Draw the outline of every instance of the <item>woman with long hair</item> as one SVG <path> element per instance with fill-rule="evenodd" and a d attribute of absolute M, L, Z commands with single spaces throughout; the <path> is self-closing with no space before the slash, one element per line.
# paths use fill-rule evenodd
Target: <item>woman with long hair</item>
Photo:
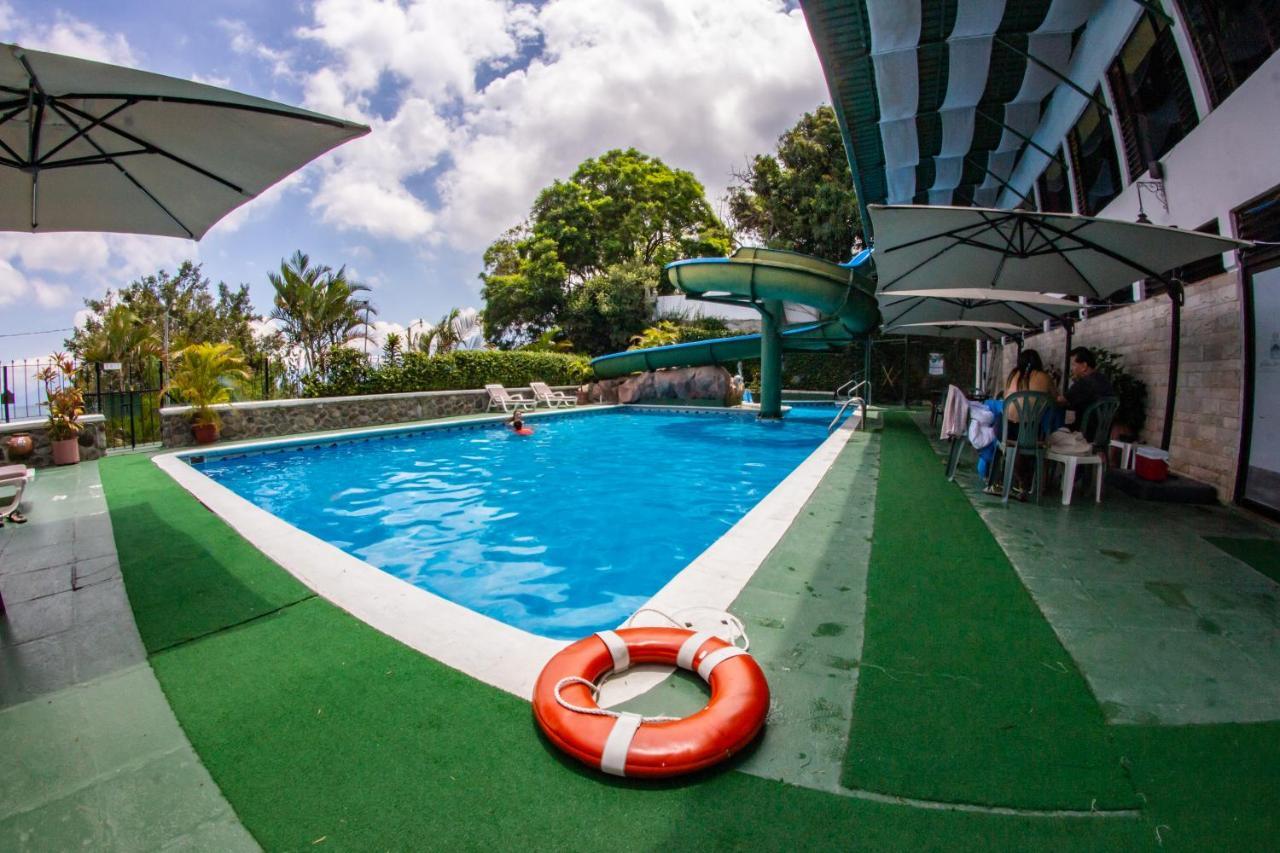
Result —
<path fill-rule="evenodd" d="M 1040 354 L 1034 349 L 1027 348 L 1020 352 L 1015 366 L 1006 379 L 1005 395 L 1006 405 L 1005 413 L 1009 422 L 1008 439 L 1013 440 L 1017 438 L 1020 418 L 1016 407 L 1008 407 L 1007 402 L 1009 397 L 1017 392 L 1032 391 L 1053 394 L 1055 389 L 1054 381 L 1044 369 Z M 1023 455 L 1015 457 L 1014 478 L 1017 485 L 1016 490 L 1019 500 L 1025 500 L 1025 484 L 1031 460 Z M 989 490 L 991 494 L 999 493 L 999 489 Z"/>
<path fill-rule="evenodd" d="M 1054 384 L 1052 379 L 1044 369 L 1041 357 L 1037 350 L 1028 348 L 1021 351 L 1015 366 L 1006 379 L 1005 396 L 1021 391 L 1040 391 L 1051 394 L 1054 390 Z M 1016 418 L 1010 417 L 1011 421 L 1016 422 Z"/>

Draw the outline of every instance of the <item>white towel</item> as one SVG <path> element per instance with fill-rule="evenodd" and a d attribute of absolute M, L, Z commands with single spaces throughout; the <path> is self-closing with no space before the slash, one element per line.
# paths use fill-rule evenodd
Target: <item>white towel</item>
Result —
<path fill-rule="evenodd" d="M 996 440 L 995 425 L 995 418 L 993 412 L 983 404 L 977 403 L 969 403 L 969 414 L 968 439 L 972 446 L 980 450 L 984 448 Z"/>
<path fill-rule="evenodd" d="M 965 434 L 969 414 L 968 410 L 969 406 L 968 401 L 961 389 L 952 384 L 948 389 L 946 400 L 944 405 L 940 438 L 944 440 Z"/>

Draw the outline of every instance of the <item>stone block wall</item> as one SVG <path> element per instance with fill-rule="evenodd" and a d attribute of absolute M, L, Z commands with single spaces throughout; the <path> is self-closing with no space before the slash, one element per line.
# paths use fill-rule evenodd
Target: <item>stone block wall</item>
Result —
<path fill-rule="evenodd" d="M 222 415 L 222 440 L 238 440 L 419 421 L 452 416 L 484 413 L 490 399 L 485 390 L 460 390 L 236 403 L 213 407 Z M 183 447 L 195 444 L 189 421 L 190 407 L 162 408 L 162 442 L 165 447 Z M 532 399 L 532 391 L 527 388 L 507 389 Z"/>
<path fill-rule="evenodd" d="M 1243 400 L 1243 315 L 1239 271 L 1231 270 L 1212 278 L 1187 285 L 1181 317 L 1180 350 L 1177 399 L 1170 451 L 1172 470 L 1214 486 L 1224 503 L 1233 499 L 1240 441 Z M 1170 300 L 1164 294 L 1076 323 L 1072 346 L 1103 347 L 1122 356 L 1125 367 L 1148 386 L 1147 418 L 1140 432 L 1140 442 L 1158 447 L 1163 433 L 1169 361 Z M 1026 346 L 1038 349 L 1046 365 L 1062 368 L 1065 360 L 1065 331 L 1057 329 L 1026 338 Z M 1017 347 L 1009 343 L 992 363 L 1002 381 L 1016 363 Z"/>
<path fill-rule="evenodd" d="M 48 434 L 48 419 L 35 419 L 8 423 L 0 423 L 0 448 L 11 434 L 29 433 L 34 439 L 34 451 L 31 456 L 21 461 L 29 467 L 40 468 L 53 467 L 52 448 Z M 106 446 L 105 417 L 101 415 L 86 415 L 80 419 L 83 427 L 79 440 L 81 461 L 89 461 L 101 458 L 105 454 Z M 6 452 L 2 457 L 7 464 L 15 464 L 20 460 L 9 460 Z"/>

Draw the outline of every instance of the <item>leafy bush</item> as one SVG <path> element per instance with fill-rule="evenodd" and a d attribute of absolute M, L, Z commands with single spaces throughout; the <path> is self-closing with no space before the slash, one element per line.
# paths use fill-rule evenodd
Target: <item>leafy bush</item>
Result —
<path fill-rule="evenodd" d="M 303 377 L 303 397 L 346 396 L 371 392 L 364 387 L 370 380 L 373 370 L 366 355 L 360 351 L 347 347 L 334 347 L 328 355 L 324 373 L 314 372 Z"/>
<path fill-rule="evenodd" d="M 306 381 L 304 395 L 311 397 L 377 393 L 475 389 L 495 383 L 511 387 L 525 387 L 532 381 L 544 381 L 551 385 L 577 385 L 591 376 L 587 359 L 582 356 L 545 352 L 480 350 L 456 351 L 437 356 L 414 352 L 405 354 L 398 364 L 371 368 L 358 351 L 350 350 L 357 358 L 343 354 L 339 362 L 330 361 L 327 381 Z"/>
<path fill-rule="evenodd" d="M 1097 369 L 1108 378 L 1120 402 L 1114 421 L 1127 427 L 1135 433 L 1141 430 L 1146 421 L 1147 391 L 1146 383 L 1136 378 L 1123 367 L 1122 358 L 1119 354 L 1096 346 L 1093 351 L 1097 361 Z"/>

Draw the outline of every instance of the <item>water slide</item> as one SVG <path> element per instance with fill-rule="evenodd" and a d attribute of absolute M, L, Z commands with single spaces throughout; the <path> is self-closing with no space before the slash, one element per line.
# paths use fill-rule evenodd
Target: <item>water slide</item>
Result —
<path fill-rule="evenodd" d="M 659 368 L 719 364 L 754 358 L 761 358 L 761 417 L 776 417 L 780 412 L 781 380 L 781 355 L 783 351 L 833 351 L 862 339 L 876 328 L 880 321 L 869 249 L 845 264 L 837 264 L 795 252 L 743 247 L 729 257 L 688 259 L 669 264 L 665 269 L 674 285 L 692 299 L 753 306 L 762 314 L 762 333 L 621 352 L 596 358 L 590 363 L 599 378 L 612 378 Z M 817 315 L 814 321 L 788 325 L 787 318 L 796 314 L 799 306 Z"/>

